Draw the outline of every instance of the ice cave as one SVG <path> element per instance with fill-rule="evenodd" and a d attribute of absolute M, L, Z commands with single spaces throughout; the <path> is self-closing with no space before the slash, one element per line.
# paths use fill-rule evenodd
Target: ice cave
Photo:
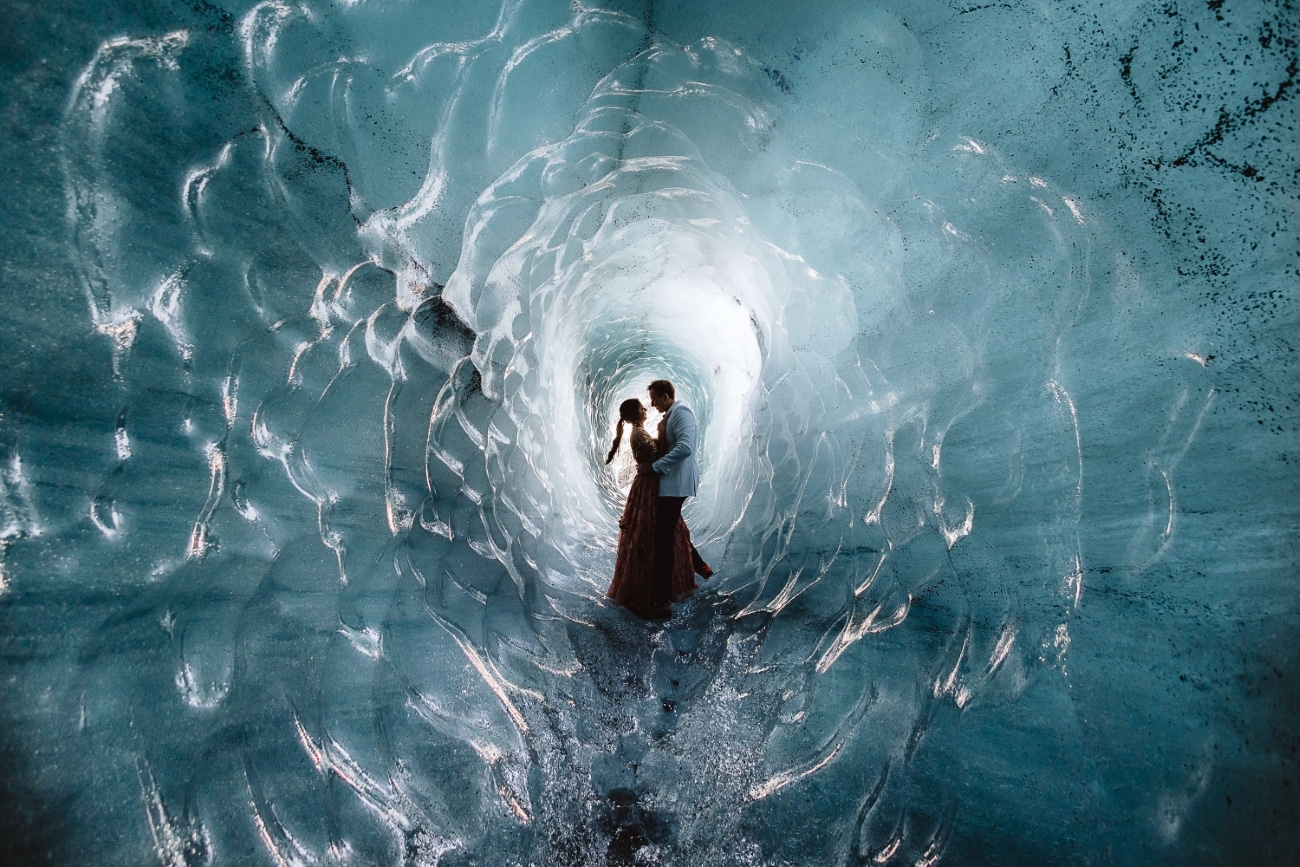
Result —
<path fill-rule="evenodd" d="M 3 364 L 0 383 L 0 863 L 75 865 L 819 865 L 1279 864 L 1300 861 L 1300 474 L 1300 136 L 1296 136 L 1300 11 L 1290 0 L 706 0 L 49 0 L 4 2 Z M 682 514 L 715 573 L 664 621 L 644 620 L 606 599 L 632 459 L 605 462 L 620 402 L 667 377 L 697 414 L 701 486 Z"/>

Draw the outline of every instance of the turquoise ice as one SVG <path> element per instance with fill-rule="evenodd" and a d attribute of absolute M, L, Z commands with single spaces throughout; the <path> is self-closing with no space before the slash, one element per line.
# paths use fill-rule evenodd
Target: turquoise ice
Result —
<path fill-rule="evenodd" d="M 44 4 L 7 14 L 3 370 L 0 374 L 0 861 L 69 864 L 751 865 L 1268 863 L 1296 857 L 1297 553 L 1297 13 L 1285 3 L 636 2 L 217 2 L 193 4 Z M 666 623 L 643 623 L 605 600 L 629 462 L 604 466 L 619 403 L 670 377 L 699 417 L 703 485 L 684 513 L 716 575 Z"/>

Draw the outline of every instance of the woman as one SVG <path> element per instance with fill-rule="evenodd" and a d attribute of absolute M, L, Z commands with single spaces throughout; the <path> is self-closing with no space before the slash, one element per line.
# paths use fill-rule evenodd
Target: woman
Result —
<path fill-rule="evenodd" d="M 658 498 L 658 477 L 650 466 L 662 451 L 660 443 L 645 430 L 646 408 L 635 397 L 620 404 L 616 435 L 605 463 L 611 463 L 621 444 L 625 424 L 631 424 L 630 445 L 637 467 L 620 522 L 620 534 L 614 576 L 606 596 L 646 619 L 658 619 L 671 615 L 668 606 L 656 608 L 651 604 L 650 591 L 654 553 L 655 509 Z M 694 573 L 707 577 L 713 573 L 694 549 L 685 522 L 680 521 L 676 532 L 672 592 L 673 601 L 681 601 L 696 588 Z"/>

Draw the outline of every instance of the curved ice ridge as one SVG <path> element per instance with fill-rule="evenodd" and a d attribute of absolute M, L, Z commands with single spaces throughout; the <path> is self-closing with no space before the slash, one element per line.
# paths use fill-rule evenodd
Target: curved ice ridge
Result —
<path fill-rule="evenodd" d="M 1055 371 L 1054 348 L 1089 288 L 1086 207 L 966 136 L 900 129 L 868 145 L 894 173 L 887 186 L 863 166 L 821 162 L 786 125 L 775 76 L 721 40 L 675 46 L 629 15 L 583 9 L 554 22 L 527 3 L 508 4 L 487 36 L 421 46 L 410 55 L 372 43 L 350 60 L 329 59 L 326 13 L 268 1 L 235 24 L 246 73 L 263 100 L 261 121 L 188 164 L 166 250 L 143 274 L 134 250 L 159 231 L 104 158 L 136 98 L 186 75 L 189 33 L 104 44 L 68 107 L 70 213 L 97 327 L 112 339 L 128 400 L 116 437 L 120 465 L 91 506 L 97 528 L 132 545 L 134 519 L 116 504 L 171 447 L 190 454 L 196 509 L 184 542 L 156 561 L 141 597 L 168 634 L 175 687 L 193 715 L 264 700 L 277 728 L 265 748 L 242 747 L 239 785 L 217 780 L 185 798 L 226 806 L 169 812 L 165 753 L 145 750 L 140 781 L 160 858 L 170 864 L 254 838 L 279 863 L 327 859 L 584 863 L 615 857 L 633 826 L 666 864 L 904 857 L 929 864 L 943 852 L 957 802 L 917 804 L 910 774 L 930 735 L 979 701 L 1013 700 L 1042 667 L 1064 667 L 1082 577 L 1077 532 L 1082 467 L 1074 403 Z M 704 487 L 686 515 L 719 575 L 664 632 L 649 631 L 606 603 L 621 479 L 602 466 L 617 403 L 658 375 L 672 378 L 701 417 Z M 1038 561 L 1006 563 L 982 535 L 1037 533 Z M 290 672 L 259 664 L 257 648 L 287 639 L 302 647 Z M 577 72 L 530 105 L 523 83 L 566 64 Z M 282 218 L 283 235 L 267 239 L 242 216 L 251 206 Z M 911 37 L 881 21 L 893 63 L 908 68 Z M 819 832 L 776 839 L 756 831 L 773 815 Z M 145 415 L 171 442 L 131 439 Z M 146 384 L 160 379 L 188 398 L 151 399 Z M 809 787 L 841 793 L 831 802 L 803 797 Z"/>

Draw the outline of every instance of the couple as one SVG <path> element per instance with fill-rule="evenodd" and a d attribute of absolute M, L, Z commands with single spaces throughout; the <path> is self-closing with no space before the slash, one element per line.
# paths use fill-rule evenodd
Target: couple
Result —
<path fill-rule="evenodd" d="M 620 523 L 620 535 L 614 576 L 607 595 L 618 604 L 649 620 L 670 617 L 670 601 L 681 601 L 696 588 L 695 573 L 707 578 L 713 573 L 696 552 L 680 510 L 686 497 L 695 495 L 700 474 L 695 454 L 697 427 L 692 409 L 676 400 L 673 383 L 657 379 L 648 386 L 651 404 L 663 414 L 657 439 L 644 429 L 647 411 L 637 398 L 626 400 L 620 406 L 616 436 L 605 463 L 610 463 L 618 450 L 626 423 L 632 425 L 630 445 L 637 467 Z"/>

